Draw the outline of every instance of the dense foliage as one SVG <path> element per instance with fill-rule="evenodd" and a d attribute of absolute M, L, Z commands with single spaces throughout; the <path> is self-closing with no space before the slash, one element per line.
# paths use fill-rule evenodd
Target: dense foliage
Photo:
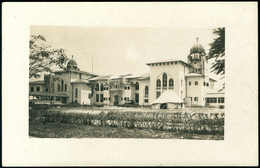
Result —
<path fill-rule="evenodd" d="M 225 73 L 225 28 L 218 28 L 214 30 L 213 29 L 213 33 L 217 36 L 214 40 L 210 45 L 210 48 L 208 56 L 209 56 L 209 59 L 215 59 L 212 68 L 212 72 L 214 72 L 217 74 L 224 75 Z"/>
<path fill-rule="evenodd" d="M 65 69 L 65 63 L 68 59 L 68 58 L 65 53 L 64 49 L 60 48 L 59 49 L 53 48 L 48 44 L 45 38 L 41 35 L 31 35 L 29 43 L 30 52 L 29 59 L 29 78 L 36 78 L 40 77 L 41 73 L 44 72 L 53 72 L 54 70 Z"/>

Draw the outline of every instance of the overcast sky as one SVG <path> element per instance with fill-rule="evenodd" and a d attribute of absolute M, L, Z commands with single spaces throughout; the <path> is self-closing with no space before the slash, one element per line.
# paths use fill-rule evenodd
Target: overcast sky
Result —
<path fill-rule="evenodd" d="M 91 60 L 93 57 L 93 72 L 99 74 L 121 74 L 128 73 L 137 74 L 149 72 L 149 68 L 145 63 L 156 60 L 173 59 L 181 59 L 186 61 L 189 50 L 196 42 L 196 37 L 199 37 L 199 43 L 201 43 L 208 53 L 209 43 L 211 43 L 215 37 L 214 36 L 211 29 L 180 29 L 158 28 L 134 28 L 128 27 L 124 28 L 120 27 L 98 27 L 92 28 L 88 27 L 42 26 L 31 26 L 31 34 L 42 34 L 51 46 L 59 48 L 64 48 L 69 55 L 69 56 L 74 55 L 74 58 L 77 62 L 81 70 L 90 72 L 92 71 L 91 64 L 92 66 Z"/>

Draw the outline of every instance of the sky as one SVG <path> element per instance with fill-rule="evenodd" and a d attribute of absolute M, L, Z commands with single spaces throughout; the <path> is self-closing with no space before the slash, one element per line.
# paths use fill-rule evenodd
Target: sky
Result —
<path fill-rule="evenodd" d="M 192 29 L 188 28 L 184 29 L 162 28 L 136 27 L 85 27 L 53 26 L 31 26 L 31 34 L 39 34 L 43 35 L 51 46 L 57 48 L 63 48 L 69 56 L 73 55 L 73 57 L 78 63 L 80 70 L 90 72 L 92 72 L 92 63 L 93 65 L 93 72 L 100 75 L 111 74 L 124 74 L 128 73 L 135 74 L 140 74 L 149 72 L 149 68 L 146 63 L 157 60 L 174 59 L 180 59 L 186 61 L 190 49 L 196 42 L 196 38 L 199 37 L 199 42 L 205 49 L 208 53 L 209 48 L 209 44 L 213 41 L 215 37 L 212 29 Z"/>

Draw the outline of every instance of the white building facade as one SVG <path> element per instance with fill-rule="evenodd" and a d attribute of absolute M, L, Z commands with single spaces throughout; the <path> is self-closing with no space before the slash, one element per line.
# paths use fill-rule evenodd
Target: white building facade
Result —
<path fill-rule="evenodd" d="M 170 60 L 146 63 L 150 68 L 150 72 L 147 74 L 136 76 L 131 74 L 121 75 L 111 75 L 99 76 L 88 72 L 80 71 L 75 60 L 70 60 L 67 65 L 67 70 L 57 72 L 53 75 L 46 75 L 43 81 L 30 82 L 30 96 L 37 100 L 42 100 L 56 103 L 58 102 L 62 104 L 74 103 L 90 105 L 118 105 L 133 104 L 141 106 L 149 106 L 153 105 L 158 108 L 162 105 L 169 107 L 209 106 L 224 106 L 224 92 L 214 91 L 216 80 L 209 76 L 208 62 L 205 51 L 201 45 L 197 44 L 190 49 L 190 53 L 188 56 L 188 62 L 180 60 Z M 160 100 L 164 102 L 161 102 L 156 100 Z"/>

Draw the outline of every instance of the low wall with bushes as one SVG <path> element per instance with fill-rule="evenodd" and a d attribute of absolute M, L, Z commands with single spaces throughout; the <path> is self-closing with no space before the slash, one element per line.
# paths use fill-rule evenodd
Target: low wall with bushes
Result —
<path fill-rule="evenodd" d="M 147 129 L 151 129 L 168 131 L 179 132 L 195 133 L 202 134 L 224 134 L 224 113 L 197 113 L 177 112 L 173 113 L 167 112 L 102 112 L 97 114 L 91 113 L 65 113 L 53 111 L 44 111 L 31 111 L 29 116 L 30 121 L 49 122 L 53 122 L 68 123 L 89 125 L 93 126 L 114 127 L 134 128 Z"/>

